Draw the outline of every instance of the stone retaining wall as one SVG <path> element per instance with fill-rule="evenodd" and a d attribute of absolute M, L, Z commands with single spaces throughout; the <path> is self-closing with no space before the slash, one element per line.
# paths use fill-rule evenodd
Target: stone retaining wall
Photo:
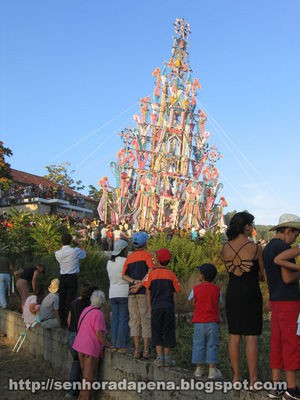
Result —
<path fill-rule="evenodd" d="M 38 325 L 31 330 L 25 330 L 24 324 L 19 313 L 7 310 L 0 310 L 0 330 L 5 332 L 7 337 L 16 341 L 18 339 L 20 332 L 26 332 L 27 336 L 20 352 L 27 352 L 35 357 L 48 362 L 57 372 L 57 379 L 62 380 L 67 380 L 69 374 L 71 362 L 71 357 L 67 349 L 66 330 L 60 329 L 47 330 Z M 153 365 L 153 361 L 138 360 L 133 359 L 132 355 L 123 355 L 106 349 L 104 358 L 101 362 L 99 372 L 99 382 L 108 381 L 111 389 L 114 382 L 119 382 L 119 385 L 124 384 L 125 380 L 131 381 L 133 386 L 138 380 L 142 384 L 148 383 L 153 381 L 168 382 L 172 385 L 179 385 L 183 379 L 187 382 L 193 382 L 193 377 L 190 371 L 179 368 L 158 368 Z M 213 393 L 205 393 L 204 391 L 186 390 L 163 390 L 155 391 L 150 389 L 139 393 L 133 390 L 104 390 L 103 392 L 97 392 L 95 398 L 103 400 L 105 399 L 118 400 L 148 400 L 157 399 L 161 400 L 174 399 L 187 400 L 191 399 L 212 400 L 248 400 L 253 399 L 258 400 L 266 397 L 254 393 L 243 391 L 230 392 L 225 394 L 220 391 L 216 391 Z"/>

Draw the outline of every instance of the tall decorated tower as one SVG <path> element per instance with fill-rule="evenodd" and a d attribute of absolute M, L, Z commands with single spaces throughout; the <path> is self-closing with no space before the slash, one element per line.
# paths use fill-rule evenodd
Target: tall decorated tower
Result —
<path fill-rule="evenodd" d="M 172 55 L 169 61 L 165 62 L 162 69 L 156 68 L 152 74 L 155 79 L 155 86 L 153 97 L 140 98 L 140 114 L 133 116 L 134 127 L 125 129 L 120 133 L 124 146 L 117 154 L 117 161 L 110 164 L 116 179 L 116 187 L 111 187 L 106 176 L 98 182 L 104 191 L 98 207 L 100 218 L 106 222 L 119 223 L 123 221 L 131 221 L 137 228 L 147 230 L 163 227 L 184 228 L 222 229 L 223 225 L 222 208 L 227 205 L 224 197 L 218 198 L 219 193 L 223 186 L 218 180 L 219 174 L 215 164 L 221 157 L 216 147 L 208 145 L 209 132 L 205 130 L 206 115 L 202 110 L 198 109 L 196 99 L 200 86 L 199 80 L 192 77 L 192 70 L 190 66 L 187 40 L 190 33 L 190 25 L 182 19 L 176 19 Z"/>

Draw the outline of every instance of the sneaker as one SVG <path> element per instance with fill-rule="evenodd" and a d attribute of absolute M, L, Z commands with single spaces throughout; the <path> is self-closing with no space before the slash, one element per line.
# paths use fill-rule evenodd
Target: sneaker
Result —
<path fill-rule="evenodd" d="M 216 368 L 214 370 L 209 372 L 208 377 L 209 381 L 211 379 L 222 379 L 222 374 L 220 370 Z"/>
<path fill-rule="evenodd" d="M 166 364 L 164 364 L 164 359 L 159 357 L 154 361 L 154 365 L 157 367 L 162 367 Z"/>
<path fill-rule="evenodd" d="M 194 373 L 194 377 L 197 379 L 202 378 L 203 376 L 203 372 L 202 368 L 200 369 L 196 369 Z"/>
<path fill-rule="evenodd" d="M 273 399 L 282 399 L 282 397 L 284 393 L 284 391 L 276 390 L 270 390 L 268 393 L 268 398 Z"/>
<path fill-rule="evenodd" d="M 174 360 L 171 358 L 167 358 L 166 360 L 165 358 L 164 365 L 168 367 L 172 367 L 176 366 L 176 364 L 175 360 Z"/>
<path fill-rule="evenodd" d="M 299 388 L 296 388 L 291 394 L 289 390 L 285 391 L 282 398 L 286 400 L 300 400 L 300 392 Z"/>
<path fill-rule="evenodd" d="M 128 350 L 127 348 L 118 348 L 117 352 L 122 354 L 126 354 Z"/>
<path fill-rule="evenodd" d="M 118 348 L 114 347 L 112 347 L 110 348 L 111 352 L 117 352 L 118 350 Z"/>

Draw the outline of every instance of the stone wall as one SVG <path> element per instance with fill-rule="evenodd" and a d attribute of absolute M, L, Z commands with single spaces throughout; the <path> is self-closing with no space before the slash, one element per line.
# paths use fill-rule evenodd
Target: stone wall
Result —
<path fill-rule="evenodd" d="M 37 358 L 40 358 L 48 362 L 55 369 L 60 371 L 59 375 L 63 379 L 67 379 L 69 373 L 71 362 L 71 357 L 68 352 L 66 340 L 66 331 L 62 329 L 47 330 L 38 325 L 31 329 L 26 330 L 20 314 L 16 312 L 5 310 L 1 310 L 0 315 L 0 330 L 5 332 L 8 338 L 12 339 L 16 342 L 21 332 L 26 332 L 26 338 L 20 351 L 21 352 L 25 351 Z"/>
<path fill-rule="evenodd" d="M 153 365 L 153 361 L 138 360 L 133 359 L 132 355 L 126 355 L 106 350 L 104 357 L 100 364 L 98 381 L 105 382 L 110 385 L 109 389 L 97 392 L 96 399 L 127 400 L 148 400 L 157 399 L 161 400 L 174 399 L 187 400 L 191 399 L 212 400 L 227 400 L 236 399 L 247 400 L 253 399 L 257 400 L 266 398 L 258 394 L 244 391 L 229 392 L 225 394 L 220 391 L 215 391 L 212 393 L 205 393 L 204 391 L 188 390 L 180 390 L 176 387 L 169 390 L 151 390 L 151 382 L 159 381 L 162 385 L 168 383 L 168 389 L 171 386 L 178 386 L 183 380 L 189 384 L 194 381 L 191 371 L 178 368 L 158 368 Z M 26 330 L 21 317 L 19 313 L 7 310 L 0 310 L 0 330 L 5 332 L 8 338 L 17 341 L 20 332 L 26 332 L 27 336 L 20 352 L 27 352 L 35 357 L 48 362 L 57 372 L 57 380 L 67 380 L 69 374 L 71 363 L 71 357 L 67 349 L 66 330 L 61 329 L 45 330 L 38 325 L 31 330 Z M 140 394 L 133 390 L 124 390 L 125 380 L 130 381 L 133 389 L 139 380 L 140 385 L 150 385 L 149 390 L 143 390 Z M 118 383 L 118 390 L 111 390 L 116 388 Z"/>

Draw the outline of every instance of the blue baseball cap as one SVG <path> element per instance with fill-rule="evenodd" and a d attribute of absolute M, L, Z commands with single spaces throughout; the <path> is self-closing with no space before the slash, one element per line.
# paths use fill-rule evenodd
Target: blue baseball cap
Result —
<path fill-rule="evenodd" d="M 197 266 L 196 269 L 198 269 L 200 273 L 204 276 L 206 280 L 210 282 L 213 281 L 217 274 L 217 270 L 215 266 L 214 265 L 209 263 L 205 263 L 200 266 Z"/>
<path fill-rule="evenodd" d="M 138 248 L 144 246 L 148 238 L 149 237 L 147 233 L 140 231 L 141 232 L 137 232 L 133 235 L 132 240 L 133 245 Z"/>

